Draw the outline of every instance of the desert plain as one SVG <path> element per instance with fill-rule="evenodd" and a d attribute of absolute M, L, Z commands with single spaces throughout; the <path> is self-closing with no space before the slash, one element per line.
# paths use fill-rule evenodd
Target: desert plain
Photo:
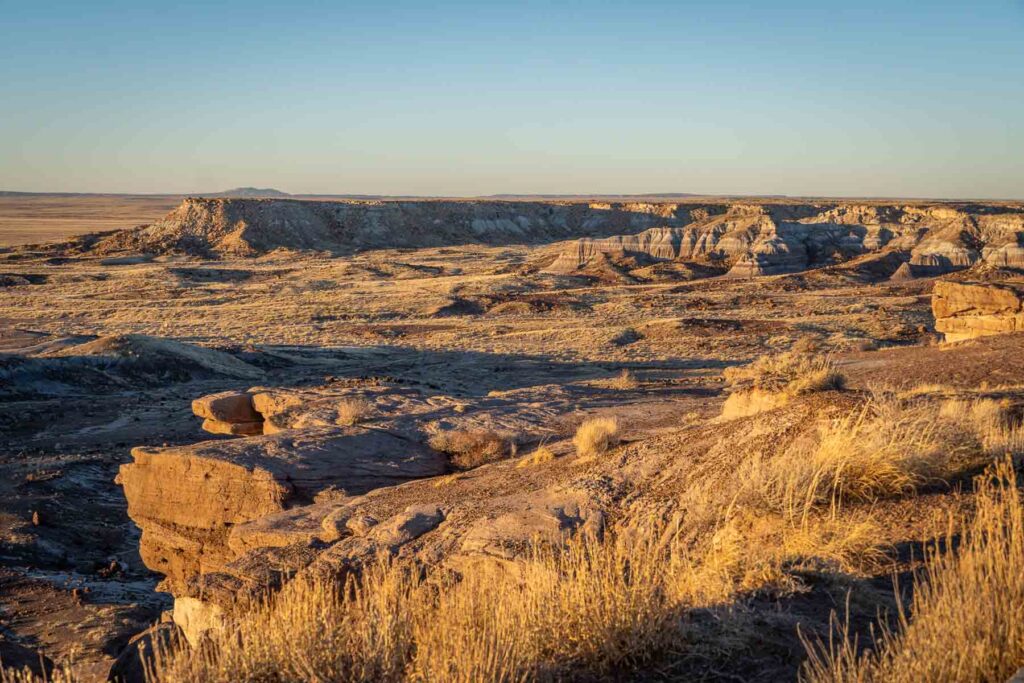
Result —
<path fill-rule="evenodd" d="M 325 680 L 994 680 L 1014 674 L 1014 662 L 972 662 L 968 648 L 930 648 L 937 628 L 970 634 L 987 622 L 1020 624 L 1024 602 L 1005 573 L 1024 557 L 1016 467 L 1024 453 L 1024 203 L 756 198 L 614 199 L 338 200 L 20 196 L 0 198 L 0 652 L 5 680 Z M 999 637 L 1021 639 L 1019 624 Z"/>

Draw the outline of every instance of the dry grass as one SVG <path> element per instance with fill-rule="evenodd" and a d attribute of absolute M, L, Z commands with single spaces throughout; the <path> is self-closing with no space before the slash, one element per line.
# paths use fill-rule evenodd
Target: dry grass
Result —
<path fill-rule="evenodd" d="M 823 506 L 836 508 L 848 502 L 862 502 L 914 492 L 924 486 L 948 481 L 966 472 L 985 466 L 1004 454 L 1024 455 L 1024 428 L 1012 422 L 1004 407 L 993 401 L 956 402 L 904 401 L 892 395 L 876 395 L 852 413 L 821 422 L 815 438 L 796 441 L 778 454 L 764 453 L 745 459 L 735 477 L 742 485 L 732 498 L 794 517 L 804 517 L 811 509 Z"/>
<path fill-rule="evenodd" d="M 829 356 L 802 353 L 798 351 L 791 351 L 781 354 L 763 356 L 745 366 L 727 368 L 724 372 L 724 379 L 735 389 L 758 389 L 764 391 L 779 392 L 792 396 L 832 389 L 841 389 L 845 384 L 845 378 L 836 368 L 835 364 Z"/>
<path fill-rule="evenodd" d="M 804 336 L 794 340 L 790 350 L 802 354 L 811 354 L 821 352 L 823 344 L 820 338 L 813 336 Z"/>
<path fill-rule="evenodd" d="M 909 388 L 898 391 L 900 398 L 911 398 L 936 394 L 945 394 L 954 392 L 956 390 L 948 386 L 937 383 L 926 383 L 919 384 Z"/>
<path fill-rule="evenodd" d="M 840 640 L 809 647 L 811 656 L 805 671 L 807 680 L 816 683 L 910 683 L 920 681 L 952 681 L 975 682 L 1004 681 L 1010 678 L 1024 662 L 1024 540 L 1024 504 L 1014 468 L 1008 460 L 979 480 L 975 519 L 961 526 L 953 523 L 944 547 L 958 549 L 944 553 L 933 547 L 925 573 L 916 581 L 910 612 L 900 611 L 895 630 L 883 626 L 877 647 L 860 654 L 857 641 L 844 626 L 839 629 Z"/>
<path fill-rule="evenodd" d="M 442 432 L 432 435 L 427 443 L 435 450 L 447 454 L 452 465 L 459 469 L 468 469 L 514 456 L 516 449 L 514 440 L 491 430 L 475 429 L 461 429 Z"/>
<path fill-rule="evenodd" d="M 337 407 L 337 414 L 336 423 L 345 426 L 351 426 L 359 423 L 363 421 L 372 413 L 373 409 L 372 404 L 364 399 L 358 398 L 350 398 L 340 401 Z"/>
<path fill-rule="evenodd" d="M 985 452 L 994 456 L 1006 454 L 1017 455 L 1024 453 L 1024 427 L 1014 422 L 1010 413 L 1008 402 L 989 399 L 977 399 L 973 400 L 953 399 L 945 402 L 940 411 L 940 417 L 971 431 L 980 442 Z"/>
<path fill-rule="evenodd" d="M 664 517 L 646 516 L 627 526 L 610 530 L 601 538 L 581 534 L 562 548 L 538 548 L 517 564 L 518 572 L 478 570 L 461 578 L 406 571 L 398 565 L 380 565 L 369 569 L 358 583 L 351 577 L 343 589 L 318 581 L 298 580 L 241 619 L 235 628 L 215 633 L 209 647 L 161 653 L 156 680 L 165 683 L 202 680 L 211 682 L 316 680 L 399 681 L 509 681 L 612 677 L 641 669 L 664 657 L 697 658 L 720 645 L 692 637 L 701 624 L 689 619 L 690 609 L 720 605 L 744 591 L 757 591 L 771 584 L 783 590 L 794 581 L 787 570 L 814 553 L 825 561 L 843 562 L 850 554 L 867 552 L 874 534 L 868 527 L 836 527 L 828 520 L 799 529 L 747 516 L 732 516 L 698 548 L 680 541 L 680 524 Z"/>
<path fill-rule="evenodd" d="M 538 465 L 555 460 L 555 455 L 549 448 L 544 445 L 539 445 L 535 451 L 522 459 L 516 466 L 518 468 L 524 468 Z"/>
<path fill-rule="evenodd" d="M 807 354 L 792 350 L 782 354 L 762 356 L 750 364 L 726 369 L 723 376 L 732 389 L 723 406 L 722 417 L 728 419 L 748 416 L 782 406 L 798 396 L 817 392 L 844 388 L 845 376 L 836 369 L 835 365 L 829 356 Z"/>
<path fill-rule="evenodd" d="M 612 446 L 617 443 L 619 434 L 619 425 L 616 417 L 598 417 L 585 420 L 578 428 L 573 439 L 573 443 L 579 456 L 585 458 L 595 457 L 604 453 Z"/>
<path fill-rule="evenodd" d="M 56 667 L 45 677 L 36 676 L 28 667 L 18 670 L 0 666 L 0 683 L 79 683 L 82 679 L 75 675 L 73 668 L 69 663 Z"/>
<path fill-rule="evenodd" d="M 922 410 L 909 411 L 890 401 L 871 401 L 854 413 L 821 423 L 816 441 L 792 444 L 780 457 L 749 461 L 740 476 L 761 495 L 768 508 L 802 514 L 810 507 L 826 504 L 837 505 L 846 501 L 862 501 L 909 492 L 947 473 L 950 453 L 937 431 L 933 412 Z"/>
<path fill-rule="evenodd" d="M 623 369 L 619 375 L 608 382 L 609 388 L 624 391 L 637 389 L 640 385 L 640 383 L 632 372 L 627 369 Z"/>

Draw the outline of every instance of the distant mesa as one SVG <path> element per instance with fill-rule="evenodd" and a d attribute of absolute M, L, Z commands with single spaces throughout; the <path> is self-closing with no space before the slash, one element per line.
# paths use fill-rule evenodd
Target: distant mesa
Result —
<path fill-rule="evenodd" d="M 292 196 L 291 194 L 272 188 L 238 187 L 221 192 L 205 194 L 201 196 L 224 198 L 287 198 Z"/>
<path fill-rule="evenodd" d="M 843 265 L 870 279 L 910 280 L 937 276 L 983 264 L 999 268 L 1024 269 L 1024 206 L 1012 203 L 928 202 L 845 202 L 627 201 L 380 200 L 308 200 L 287 196 L 266 198 L 251 196 L 188 199 L 156 223 L 82 240 L 79 245 L 97 255 L 120 258 L 132 254 L 183 254 L 211 258 L 259 256 L 278 249 L 305 250 L 341 254 L 367 249 L 422 248 L 477 244 L 557 244 L 544 271 L 556 275 L 576 275 L 628 282 L 628 271 L 661 263 L 694 263 L 737 278 L 773 275 Z M 278 191 L 241 187 L 228 193 L 258 194 Z"/>

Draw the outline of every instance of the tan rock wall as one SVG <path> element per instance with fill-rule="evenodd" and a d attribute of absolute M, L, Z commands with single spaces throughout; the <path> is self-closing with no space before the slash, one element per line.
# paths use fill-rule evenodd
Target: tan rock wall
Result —
<path fill-rule="evenodd" d="M 1024 282 L 984 283 L 966 283 L 942 281 L 936 283 L 933 293 L 932 305 L 936 330 L 943 333 L 947 342 L 961 341 L 981 336 L 1024 331 Z"/>

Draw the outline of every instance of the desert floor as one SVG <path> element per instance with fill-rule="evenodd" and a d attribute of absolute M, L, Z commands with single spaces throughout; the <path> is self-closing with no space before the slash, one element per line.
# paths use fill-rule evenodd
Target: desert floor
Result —
<path fill-rule="evenodd" d="M 181 201 L 181 196 L 161 195 L 138 196 L 126 195 L 97 196 L 40 194 L 36 195 L 0 195 L 0 246 L 27 244 L 56 240 L 79 234 L 125 228 L 150 222 L 164 215 Z"/>
<path fill-rule="evenodd" d="M 556 386 L 559 413 L 612 409 L 625 420 L 627 440 L 658 439 L 658 434 L 717 417 L 724 399 L 722 370 L 809 339 L 834 353 L 859 388 L 909 387 L 928 380 L 913 370 L 920 359 L 941 367 L 930 310 L 931 279 L 869 284 L 839 267 L 753 279 L 663 277 L 646 285 L 543 273 L 557 246 L 470 247 L 372 251 L 336 257 L 280 251 L 257 258 L 210 261 L 175 256 L 147 257 L 54 256 L 48 250 L 16 249 L 1 256 L 0 273 L 15 284 L 0 288 L 0 352 L 11 355 L 0 387 L 0 652 L 5 664 L 33 664 L 42 655 L 54 661 L 73 655 L 86 676 L 102 677 L 123 645 L 170 606 L 169 595 L 153 591 L 158 579 L 138 558 L 139 531 L 127 516 L 123 493 L 113 479 L 132 446 L 186 444 L 209 438 L 190 411 L 191 400 L 204 394 L 253 386 L 315 387 L 342 378 L 383 378 L 404 383 L 426 395 L 443 395 L 468 404 L 509 391 Z M 90 199 L 49 199 L 44 209 L 20 199 L 0 198 L 0 244 L 133 224 L 156 217 L 178 201 L 171 198 L 122 198 L 113 205 Z M 128 372 L 67 351 L 98 337 L 127 334 L 165 338 L 223 351 L 260 369 L 259 380 L 170 367 L 160 356 L 142 360 Z M 872 374 L 879 348 L 918 354 L 899 361 L 903 370 Z M 987 364 L 957 368 L 960 385 L 1000 380 Z M 636 381 L 625 387 L 614 380 L 626 369 Z M 888 590 L 889 578 L 879 577 L 878 591 Z"/>

